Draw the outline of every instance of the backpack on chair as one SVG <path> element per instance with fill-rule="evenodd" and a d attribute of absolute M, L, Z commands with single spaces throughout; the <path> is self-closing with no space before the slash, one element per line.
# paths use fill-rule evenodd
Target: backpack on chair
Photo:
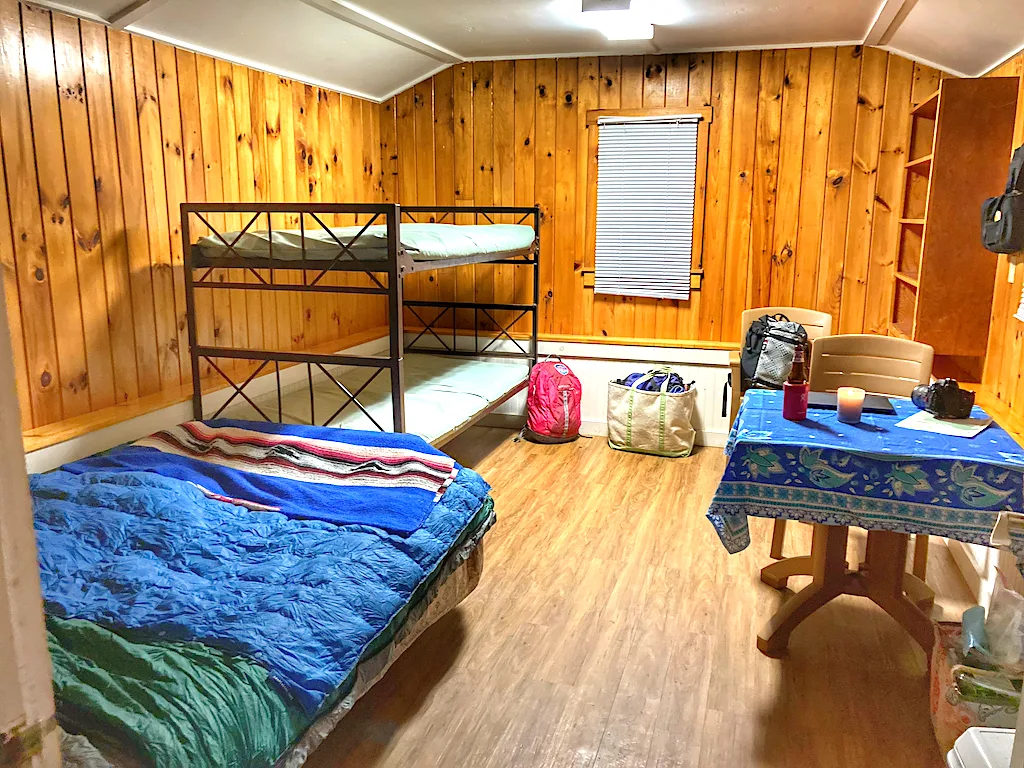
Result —
<path fill-rule="evenodd" d="M 741 389 L 758 388 L 781 389 L 791 370 L 796 347 L 809 345 L 807 333 L 801 324 L 791 321 L 781 313 L 773 316 L 764 315 L 752 322 L 748 330 L 741 356 L 740 366 L 741 374 Z"/>
<path fill-rule="evenodd" d="M 580 381 L 559 357 L 554 361 L 549 359 L 534 365 L 530 373 L 527 400 L 527 424 L 523 433 L 528 441 L 540 443 L 564 443 L 576 440 L 579 436 L 581 421 L 581 401 L 582 389 Z"/>

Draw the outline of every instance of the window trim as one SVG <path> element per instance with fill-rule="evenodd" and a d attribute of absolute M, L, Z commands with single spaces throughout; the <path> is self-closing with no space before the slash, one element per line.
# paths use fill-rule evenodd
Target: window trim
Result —
<path fill-rule="evenodd" d="M 601 117 L 671 118 L 675 117 L 688 118 L 698 117 L 698 150 L 691 253 L 690 299 L 680 301 L 681 306 L 691 306 L 696 310 L 699 305 L 705 274 L 703 258 L 704 250 L 706 196 L 708 184 L 708 164 L 710 149 L 710 131 L 714 116 L 714 107 L 676 106 L 678 107 L 603 109 L 588 110 L 585 117 L 587 140 L 590 148 L 592 173 L 588 173 L 587 206 L 587 263 L 579 272 L 583 276 L 583 287 L 593 291 L 596 247 L 596 225 L 598 122 Z"/>

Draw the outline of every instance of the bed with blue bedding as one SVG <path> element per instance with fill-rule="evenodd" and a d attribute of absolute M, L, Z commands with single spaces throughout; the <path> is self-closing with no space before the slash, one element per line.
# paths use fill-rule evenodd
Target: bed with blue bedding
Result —
<path fill-rule="evenodd" d="M 495 520 L 487 482 L 415 436 L 221 420 L 188 423 L 30 479 L 59 720 L 66 731 L 83 735 L 116 765 L 262 766 L 299 763 L 409 643 L 439 614 L 436 606 L 454 607 L 479 577 L 482 537 Z"/>

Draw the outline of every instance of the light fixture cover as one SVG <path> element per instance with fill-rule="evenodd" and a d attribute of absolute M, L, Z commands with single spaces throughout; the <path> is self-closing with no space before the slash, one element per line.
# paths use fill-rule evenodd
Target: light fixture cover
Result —
<path fill-rule="evenodd" d="M 616 11 L 629 10 L 631 0 L 582 0 L 582 11 L 587 12 Z"/>
<path fill-rule="evenodd" d="M 654 38 L 654 25 L 641 21 L 630 21 L 627 23 L 621 23 L 604 26 L 599 30 L 611 41 L 650 40 Z"/>

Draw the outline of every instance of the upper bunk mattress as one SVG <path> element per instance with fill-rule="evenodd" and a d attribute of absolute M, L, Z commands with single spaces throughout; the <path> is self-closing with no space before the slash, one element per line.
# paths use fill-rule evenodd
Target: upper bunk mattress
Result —
<path fill-rule="evenodd" d="M 221 238 L 214 236 L 202 237 L 197 244 L 205 258 L 214 259 L 230 257 L 258 258 L 292 261 L 330 261 L 341 255 L 343 260 L 387 261 L 387 225 L 369 226 L 353 244 L 348 243 L 364 229 L 359 225 L 326 229 L 318 227 L 307 229 L 304 234 L 305 250 L 303 250 L 303 234 L 297 230 L 258 231 L 241 234 L 237 232 L 224 233 Z M 409 223 L 400 225 L 400 241 L 402 249 L 416 261 L 431 261 L 488 254 L 498 257 L 519 255 L 528 252 L 534 243 L 535 233 L 531 226 L 514 224 L 462 225 Z M 345 253 L 338 241 L 348 247 L 351 253 Z M 234 242 L 233 249 L 227 246 Z"/>
<path fill-rule="evenodd" d="M 529 376 L 529 364 L 525 361 L 491 361 L 472 358 L 454 358 L 431 354 L 407 354 L 404 359 L 406 432 L 420 437 L 432 444 L 460 427 L 515 388 L 524 386 Z M 373 431 L 377 429 L 371 418 L 386 430 L 393 430 L 390 382 L 386 373 L 382 373 L 358 396 L 366 414 L 352 403 L 326 426 Z M 336 412 L 349 398 L 331 381 L 321 377 L 314 380 L 313 391 L 314 414 L 319 424 Z M 282 420 L 293 423 L 311 423 L 309 385 L 304 381 L 282 394 Z M 356 369 L 334 374 L 352 392 L 356 392 L 374 371 Z M 230 407 L 224 414 L 232 418 L 257 420 L 262 418 L 251 405 L 243 401 Z M 252 399 L 272 419 L 278 415 L 275 391 Z"/>

